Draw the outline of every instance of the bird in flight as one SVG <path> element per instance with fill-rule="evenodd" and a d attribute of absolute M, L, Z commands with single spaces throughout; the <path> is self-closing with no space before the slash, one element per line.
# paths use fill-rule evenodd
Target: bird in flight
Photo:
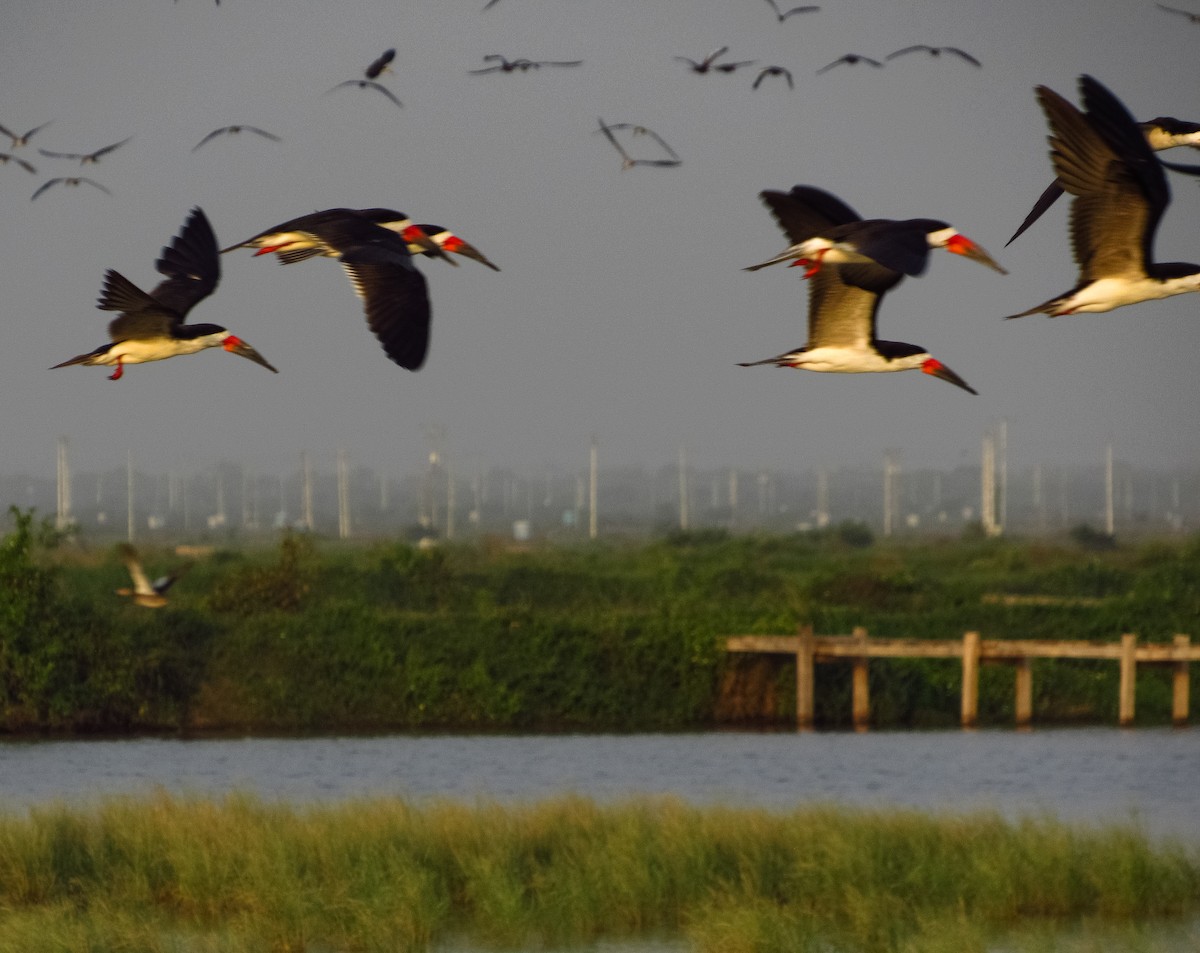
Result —
<path fill-rule="evenodd" d="M 277 142 L 283 141 L 279 136 L 254 126 L 242 124 L 224 126 L 212 131 L 193 147 L 191 151 L 194 152 L 216 137 L 223 135 L 236 135 L 244 131 L 252 132 L 267 139 Z"/>
<path fill-rule="evenodd" d="M 983 65 L 974 56 L 957 47 L 945 46 L 940 47 L 920 44 L 906 47 L 888 54 L 884 59 L 888 60 L 914 52 L 926 52 L 932 57 L 938 57 L 944 53 L 950 53 L 956 55 L 967 62 L 977 67 Z"/>
<path fill-rule="evenodd" d="M 537 69 L 543 67 L 574 67 L 582 64 L 583 60 L 565 61 L 535 61 L 524 58 L 510 60 L 499 54 L 491 54 L 483 56 L 483 61 L 495 63 L 494 65 L 478 69 L 469 70 L 468 72 L 475 75 L 479 75 L 497 72 L 511 73 L 515 71 L 526 72 L 531 69 Z"/>
<path fill-rule="evenodd" d="M 38 132 L 50 124 L 53 120 L 44 123 L 29 130 L 23 134 L 17 134 L 0 124 L 0 133 L 9 137 L 11 141 L 11 148 L 15 149 L 27 145 L 30 139 Z"/>
<path fill-rule="evenodd" d="M 370 80 L 374 80 L 384 72 L 392 72 L 390 65 L 396 54 L 396 50 L 393 48 L 387 50 L 376 59 L 370 63 L 364 71 L 365 77 Z"/>
<path fill-rule="evenodd" d="M 39 148 L 38 152 L 45 157 L 78 160 L 81 165 L 94 164 L 98 163 L 100 158 L 115 150 L 129 141 L 133 137 L 128 137 L 118 142 L 104 147 L 93 152 L 84 154 L 72 153 L 61 153 Z"/>
<path fill-rule="evenodd" d="M 25 160 L 13 155 L 6 153 L 0 153 L 0 164 L 8 164 L 11 160 L 32 174 L 36 174 L 36 168 L 30 163 Z"/>
<path fill-rule="evenodd" d="M 688 64 L 690 70 L 698 74 L 705 74 L 713 70 L 730 73 L 741 67 L 751 65 L 756 61 L 739 61 L 719 64 L 715 61 L 729 51 L 729 46 L 722 46 L 709 54 L 701 60 L 697 61 L 684 56 L 674 56 L 675 60 Z"/>
<path fill-rule="evenodd" d="M 1094 313 L 1189 292 L 1200 291 L 1200 264 L 1153 261 L 1154 238 L 1163 213 L 1171 198 L 1164 170 L 1147 142 L 1145 133 L 1116 96 L 1089 74 L 1079 79 L 1084 112 L 1047 87 L 1036 86 L 1036 95 L 1050 125 L 1051 160 L 1060 183 L 1073 197 L 1070 214 L 1071 246 L 1078 269 L 1077 284 L 1068 291 L 1009 318 L 1044 313 L 1052 317 L 1080 312 Z"/>
<path fill-rule="evenodd" d="M 131 598 L 135 604 L 148 608 L 160 608 L 167 605 L 166 593 L 183 574 L 190 568 L 190 564 L 186 564 L 151 582 L 146 575 L 137 551 L 129 542 L 123 542 L 118 545 L 118 554 L 124 563 L 131 578 L 132 588 L 124 587 L 116 590 L 117 595 Z"/>
<path fill-rule="evenodd" d="M 358 80 L 348 80 L 338 84 L 326 91 L 326 94 L 347 86 L 354 86 L 361 89 L 371 88 L 377 90 L 389 99 L 399 107 L 403 106 L 402 102 L 389 90 L 381 84 L 375 81 L 360 79 Z"/>
<path fill-rule="evenodd" d="M 816 73 L 819 75 L 843 63 L 850 65 L 854 65 L 860 62 L 866 63 L 874 67 L 882 67 L 883 63 L 872 58 L 860 54 L 850 53 L 842 56 L 817 70 Z"/>
<path fill-rule="evenodd" d="M 787 82 L 789 89 L 794 89 L 794 84 L 793 77 L 790 71 L 783 67 L 775 65 L 762 68 L 757 75 L 752 85 L 752 89 L 757 89 L 766 77 L 771 76 L 782 76 Z"/>
<path fill-rule="evenodd" d="M 622 170 L 641 165 L 656 167 L 674 167 L 682 164 L 682 160 L 660 135 L 644 126 L 627 123 L 606 124 L 602 119 L 598 119 L 599 127 L 598 132 L 603 134 L 618 152 L 622 159 Z M 649 159 L 645 158 L 632 158 L 614 134 L 612 130 L 629 130 L 633 136 L 647 136 L 655 140 L 666 153 L 665 157 Z"/>
<path fill-rule="evenodd" d="M 89 178 L 75 176 L 77 177 L 59 177 L 53 178 L 47 181 L 40 186 L 31 197 L 31 200 L 35 200 L 44 192 L 57 184 L 62 184 L 68 186 L 77 186 L 81 184 L 87 184 L 92 186 L 109 195 L 113 194 L 109 189 L 97 182 Z"/>
<path fill-rule="evenodd" d="M 223 327 L 213 324 L 188 325 L 185 319 L 194 306 L 214 291 L 220 279 L 220 267 L 216 240 L 209 221 L 199 207 L 192 209 L 180 233 L 163 250 L 154 267 L 166 278 L 149 295 L 113 269 L 107 270 L 97 308 L 121 313 L 107 326 L 111 342 L 56 365 L 51 369 L 75 365 L 116 366 L 109 380 L 119 380 L 123 375 L 125 365 L 161 360 L 216 347 L 251 360 L 273 372 L 278 372 L 253 347 Z"/>
<path fill-rule="evenodd" d="M 738 366 L 770 365 L 830 373 L 875 373 L 917 370 L 948 382 L 973 394 L 977 393 L 965 380 L 919 345 L 878 339 L 877 320 L 881 298 L 903 280 L 904 274 L 871 261 L 820 269 L 809 282 L 808 337 L 802 346 L 767 359 L 742 363 Z M 789 193 L 765 191 L 759 195 L 791 242 L 797 246 L 814 237 L 850 227 L 863 220 L 837 197 L 810 186 L 795 186 Z"/>
<path fill-rule="evenodd" d="M 1163 11 L 1182 16 L 1191 22 L 1200 24 L 1200 14 L 1194 13 L 1159 3 L 1155 5 Z"/>
<path fill-rule="evenodd" d="M 778 22 L 782 23 L 788 18 L 795 15 L 813 12 L 818 12 L 821 8 L 817 6 L 810 5 L 793 7 L 785 11 L 781 9 L 776 0 L 767 0 L 776 16 Z"/>

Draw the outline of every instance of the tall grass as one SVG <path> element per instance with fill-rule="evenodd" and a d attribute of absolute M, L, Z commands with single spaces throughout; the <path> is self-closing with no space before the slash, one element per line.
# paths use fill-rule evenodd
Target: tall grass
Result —
<path fill-rule="evenodd" d="M 143 950 L 418 951 L 455 939 L 490 949 L 582 945 L 602 939 L 681 938 L 701 953 L 765 953 L 779 950 L 899 953 L 944 949 L 967 953 L 1012 928 L 1085 921 L 1141 925 L 1154 918 L 1195 917 L 1200 909 L 1200 862 L 1178 846 L 1154 844 L 1133 828 L 1081 829 L 1042 817 L 1011 823 L 989 814 L 942 818 L 919 813 L 807 808 L 788 813 L 688 806 L 673 800 L 637 800 L 605 807 L 573 796 L 522 807 L 374 800 L 303 810 L 237 795 L 219 802 L 164 796 L 113 800 L 83 811 L 54 806 L 0 819 L 0 950 L 63 951 Z"/>

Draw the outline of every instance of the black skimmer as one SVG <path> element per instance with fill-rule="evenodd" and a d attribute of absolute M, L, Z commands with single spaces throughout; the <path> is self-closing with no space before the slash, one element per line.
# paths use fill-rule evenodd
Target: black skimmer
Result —
<path fill-rule="evenodd" d="M 729 51 L 729 46 L 723 46 L 715 50 L 699 61 L 681 56 L 674 56 L 675 60 L 686 63 L 692 71 L 698 74 L 705 74 L 713 70 L 724 72 L 732 72 L 740 67 L 752 65 L 755 61 L 737 61 L 718 65 L 715 61 Z"/>
<path fill-rule="evenodd" d="M 545 66 L 552 67 L 574 67 L 582 64 L 583 60 L 567 61 L 535 61 L 524 58 L 509 60 L 501 54 L 490 54 L 483 57 L 484 62 L 495 62 L 496 65 L 478 69 L 468 70 L 469 73 L 477 75 L 499 72 L 511 73 L 515 71 L 526 72 L 531 69 L 537 69 Z"/>
<path fill-rule="evenodd" d="M 57 177 L 47 181 L 40 186 L 30 198 L 34 200 L 47 190 L 57 184 L 62 184 L 68 186 L 77 186 L 81 184 L 88 184 L 111 196 L 111 191 L 104 186 L 89 178 L 83 177 Z"/>
<path fill-rule="evenodd" d="M 1151 149 L 1156 152 L 1177 147 L 1189 147 L 1200 150 L 1200 123 L 1181 120 L 1171 117 L 1158 117 L 1139 124 Z M 1049 209 L 1065 191 L 1056 178 L 1039 198 L 1031 211 L 1007 243 L 1007 247 Z M 1200 174 L 1200 167 L 1161 161 L 1164 166 L 1178 172 L 1194 175 Z"/>
<path fill-rule="evenodd" d="M 338 84 L 326 91 L 326 94 L 347 86 L 354 86 L 361 89 L 371 88 L 380 92 L 399 107 L 403 106 L 402 102 L 389 90 L 380 83 L 370 80 L 361 79 L 359 80 L 348 80 Z"/>
<path fill-rule="evenodd" d="M 1069 291 L 1008 318 L 1044 313 L 1052 317 L 1078 312 L 1097 313 L 1132 304 L 1200 290 L 1200 264 L 1153 262 L 1154 235 L 1171 196 L 1164 172 L 1146 140 L 1145 134 L 1120 101 L 1105 87 L 1088 74 L 1079 81 L 1085 113 L 1045 86 L 1035 88 L 1051 129 L 1051 160 L 1062 187 L 1072 195 L 1070 226 L 1073 254 L 1079 269 L 1078 283 Z"/>
<path fill-rule="evenodd" d="M 101 310 L 122 312 L 108 326 L 112 342 L 53 366 L 91 365 L 116 366 L 110 380 L 121 379 L 125 365 L 166 359 L 216 347 L 251 360 L 273 372 L 278 372 L 253 347 L 221 326 L 210 324 L 187 325 L 186 316 L 196 304 L 211 294 L 219 282 L 220 270 L 216 239 L 204 212 L 194 207 L 179 234 L 163 250 L 154 267 L 167 278 L 147 295 L 116 271 L 108 269 L 97 307 Z"/>
<path fill-rule="evenodd" d="M 773 10 L 778 22 L 782 23 L 788 18 L 795 15 L 813 12 L 817 12 L 822 8 L 810 5 L 793 7 L 785 11 L 782 10 L 776 0 L 766 0 Z"/>
<path fill-rule="evenodd" d="M 843 63 L 850 65 L 854 65 L 858 63 L 863 62 L 880 69 L 884 64 L 879 61 L 874 59 L 860 54 L 850 53 L 842 56 L 817 70 L 815 74 L 819 75 Z"/>
<path fill-rule="evenodd" d="M 367 322 L 391 361 L 410 371 L 417 371 L 423 364 L 428 352 L 431 312 L 426 281 L 413 262 L 406 237 L 371 220 L 368 210 L 331 210 L 307 218 L 303 232 L 320 244 L 322 254 L 336 258 L 345 270 L 358 297 L 362 300 Z M 272 250 L 264 245 L 258 253 Z"/>
<path fill-rule="evenodd" d="M 340 252 L 324 240 L 322 228 L 330 222 L 339 222 L 346 218 L 359 217 L 370 223 L 387 229 L 401 236 L 413 252 L 442 258 L 453 265 L 457 265 L 434 239 L 430 237 L 404 213 L 384 208 L 357 209 L 333 208 L 300 216 L 264 231 L 244 241 L 220 250 L 222 254 L 244 247 L 256 248 L 256 256 L 274 252 L 280 264 L 290 264 L 316 256 L 339 257 Z"/>
<path fill-rule="evenodd" d="M 260 136 L 275 142 L 282 142 L 281 137 L 257 127 L 243 124 L 237 124 L 221 127 L 212 131 L 193 147 L 191 151 L 194 152 L 216 137 L 223 135 L 236 135 L 244 131 L 252 132 Z"/>
<path fill-rule="evenodd" d="M 49 150 L 39 148 L 38 151 L 41 155 L 52 158 L 78 160 L 81 165 L 94 164 L 98 163 L 100 158 L 127 143 L 133 137 L 128 137 L 120 142 L 109 145 L 90 153 L 84 154 L 54 152 Z"/>
<path fill-rule="evenodd" d="M 0 124 L 0 133 L 9 137 L 11 141 L 11 148 L 14 150 L 28 144 L 30 138 L 50 124 L 53 120 L 44 123 L 29 130 L 23 134 L 18 134 L 13 132 Z"/>
<path fill-rule="evenodd" d="M 831 373 L 873 373 L 918 370 L 976 394 L 961 377 L 919 345 L 877 339 L 876 332 L 878 309 L 883 296 L 903 280 L 904 274 L 870 262 L 819 270 L 809 285 L 808 338 L 803 346 L 764 360 L 743 363 L 738 366 L 770 365 Z M 807 186 L 797 186 L 788 193 L 767 191 L 760 196 L 790 240 L 798 244 L 814 236 L 861 222 L 857 213 L 831 194 Z"/>
<path fill-rule="evenodd" d="M 148 608 L 160 608 L 166 606 L 168 601 L 165 594 L 191 566 L 186 564 L 151 582 L 144 572 L 137 550 L 127 542 L 118 545 L 118 554 L 125 565 L 131 578 L 132 588 L 120 588 L 115 591 L 117 595 L 131 598 L 135 604 Z"/>
<path fill-rule="evenodd" d="M 11 161 L 16 163 L 27 171 L 32 174 L 36 174 L 36 168 L 31 164 L 25 160 L 13 155 L 6 153 L 0 153 L 0 164 L 7 164 Z"/>
<path fill-rule="evenodd" d="M 376 59 L 370 63 L 363 73 L 367 79 L 374 80 L 384 72 L 392 72 L 390 65 L 396 54 L 396 50 L 393 48 L 387 50 Z"/>
<path fill-rule="evenodd" d="M 1200 14 L 1194 13 L 1177 8 L 1172 7 L 1159 3 L 1155 5 L 1163 11 L 1182 16 L 1193 23 L 1200 23 Z"/>
<path fill-rule="evenodd" d="M 625 123 L 606 124 L 602 119 L 598 119 L 600 128 L 596 132 L 602 132 L 622 157 L 622 170 L 641 165 L 656 167 L 673 167 L 681 165 L 682 161 L 670 146 L 657 133 L 643 126 Z M 667 154 L 667 158 L 649 159 L 633 159 L 613 134 L 613 130 L 627 130 L 631 130 L 633 135 L 645 135 L 655 139 Z"/>
<path fill-rule="evenodd" d="M 812 277 L 826 265 L 862 264 L 872 262 L 906 275 L 918 276 L 926 270 L 930 249 L 940 248 L 979 262 L 1002 274 L 1008 274 L 983 248 L 944 221 L 924 218 L 901 220 L 878 219 L 862 220 L 857 218 L 805 238 L 774 257 L 743 269 L 753 271 L 784 261 L 792 261 L 794 266 L 806 266 L 805 277 Z"/>
<path fill-rule="evenodd" d="M 416 224 L 415 227 L 440 248 L 442 252 L 455 253 L 479 262 L 498 273 L 501 269 L 480 252 L 477 248 L 442 226 L 427 224 Z M 430 250 L 420 242 L 408 241 L 406 246 L 411 254 L 419 254 L 429 257 L 445 257 Z M 454 264 L 453 259 L 444 258 Z"/>
<path fill-rule="evenodd" d="M 902 48 L 886 55 L 885 60 L 890 60 L 900 56 L 915 52 L 926 52 L 932 57 L 938 57 L 943 53 L 951 53 L 977 67 L 982 67 L 980 61 L 970 54 L 959 48 L 950 46 L 933 46 L 918 44 Z"/>
<path fill-rule="evenodd" d="M 780 66 L 773 65 L 762 68 L 757 75 L 752 85 L 752 89 L 757 89 L 766 77 L 771 76 L 781 76 L 785 78 L 790 89 L 794 89 L 794 81 L 791 72 L 785 68 Z"/>

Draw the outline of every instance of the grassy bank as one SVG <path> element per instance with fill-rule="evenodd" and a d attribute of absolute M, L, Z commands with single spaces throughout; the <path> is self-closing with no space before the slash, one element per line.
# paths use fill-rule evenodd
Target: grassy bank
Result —
<path fill-rule="evenodd" d="M 28 514 L 17 514 L 15 529 L 0 542 L 0 730 L 125 731 L 189 726 L 217 730 L 673 730 L 735 724 L 791 724 L 794 713 L 793 672 L 783 660 L 728 657 L 722 638 L 732 633 L 788 633 L 804 622 L 824 634 L 844 634 L 860 624 L 876 635 L 958 639 L 969 629 L 989 638 L 1118 639 L 1122 631 L 1159 641 L 1183 631 L 1200 640 L 1200 540 L 1090 550 L 1076 545 L 974 539 L 887 546 L 848 532 L 776 536 L 678 535 L 650 542 L 516 548 L 495 539 L 423 550 L 396 540 L 349 546 L 294 535 L 264 549 L 219 548 L 197 562 L 171 593 L 171 606 L 153 611 L 130 605 L 112 593 L 128 579 L 111 547 L 57 541 Z M 871 666 L 872 719 L 878 727 L 945 726 L 956 724 L 960 669 L 954 661 L 894 659 Z M 1034 662 L 1034 721 L 1116 723 L 1118 666 L 1109 662 Z M 846 668 L 829 664 L 818 679 L 817 722 L 830 728 L 849 724 L 849 677 Z M 1170 719 L 1170 672 L 1142 665 L 1138 675 L 1138 720 L 1163 724 Z M 980 723 L 1012 723 L 1012 671 L 988 666 L 981 677 Z M 180 563 L 179 556 L 147 547 L 142 554 L 151 575 Z M 1200 697 L 1200 666 L 1193 666 L 1193 697 Z"/>
<path fill-rule="evenodd" d="M 116 800 L 85 811 L 52 806 L 0 821 L 0 949 L 30 951 L 408 951 L 455 939 L 490 949 L 579 945 L 601 939 L 682 938 L 698 953 L 772 953 L 779 950 L 878 953 L 942 950 L 970 953 L 1018 927 L 1026 935 L 1085 921 L 1112 928 L 1200 914 L 1200 863 L 1180 848 L 1153 844 L 1131 828 L 1083 830 L 1045 819 L 1009 823 L 989 814 L 942 818 L 912 812 L 884 813 L 814 808 L 785 813 L 688 806 L 664 799 L 604 806 L 573 797 L 518 808 L 373 801 L 302 810 L 239 797 L 216 802 L 161 797 L 150 800 Z"/>

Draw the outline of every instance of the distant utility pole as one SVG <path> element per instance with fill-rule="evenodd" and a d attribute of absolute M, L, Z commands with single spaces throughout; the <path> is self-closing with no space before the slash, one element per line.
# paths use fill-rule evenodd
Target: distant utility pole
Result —
<path fill-rule="evenodd" d="M 127 538 L 130 543 L 134 542 L 135 534 L 134 491 L 134 476 L 132 454 L 132 450 L 127 450 Z"/>
<path fill-rule="evenodd" d="M 899 494 L 900 458 L 898 450 L 885 450 L 884 471 L 884 525 L 883 530 L 884 536 L 892 536 L 894 527 Z"/>
<path fill-rule="evenodd" d="M 68 444 L 66 436 L 60 436 L 57 443 L 57 494 L 56 527 L 59 531 L 64 531 L 71 525 L 71 482 L 68 461 Z"/>
<path fill-rule="evenodd" d="M 1106 444 L 1105 459 L 1105 531 L 1110 536 L 1115 535 L 1113 467 L 1113 449 L 1111 441 Z"/>
<path fill-rule="evenodd" d="M 829 477 L 828 470 L 822 466 L 817 473 L 817 503 L 815 517 L 815 523 L 818 528 L 825 528 L 830 523 L 829 498 Z"/>
<path fill-rule="evenodd" d="M 589 466 L 589 539 L 595 540 L 598 535 L 598 514 L 597 505 L 598 489 L 597 485 L 598 455 L 597 439 L 593 436 L 591 440 Z"/>
<path fill-rule="evenodd" d="M 447 485 L 446 490 L 446 540 L 454 539 L 455 527 L 455 518 L 456 496 L 453 470 L 448 461 L 445 467 Z"/>
<path fill-rule="evenodd" d="M 301 478 L 302 488 L 301 492 L 302 518 L 305 529 L 311 533 L 314 528 L 313 503 L 313 484 L 311 464 L 307 450 L 301 452 Z"/>
<path fill-rule="evenodd" d="M 995 481 L 996 459 L 996 448 L 995 435 L 991 432 L 986 432 L 982 439 L 981 480 L 981 507 L 980 520 L 984 532 L 988 537 L 997 535 L 1001 532 L 996 517 L 996 490 Z"/>
<path fill-rule="evenodd" d="M 350 536 L 351 528 L 348 483 L 348 469 L 346 451 L 340 448 L 337 452 L 337 479 L 339 539 L 346 539 Z"/>
<path fill-rule="evenodd" d="M 731 525 L 736 524 L 739 504 L 738 493 L 739 488 L 738 483 L 738 472 L 736 468 L 731 468 L 728 477 L 728 491 Z"/>

